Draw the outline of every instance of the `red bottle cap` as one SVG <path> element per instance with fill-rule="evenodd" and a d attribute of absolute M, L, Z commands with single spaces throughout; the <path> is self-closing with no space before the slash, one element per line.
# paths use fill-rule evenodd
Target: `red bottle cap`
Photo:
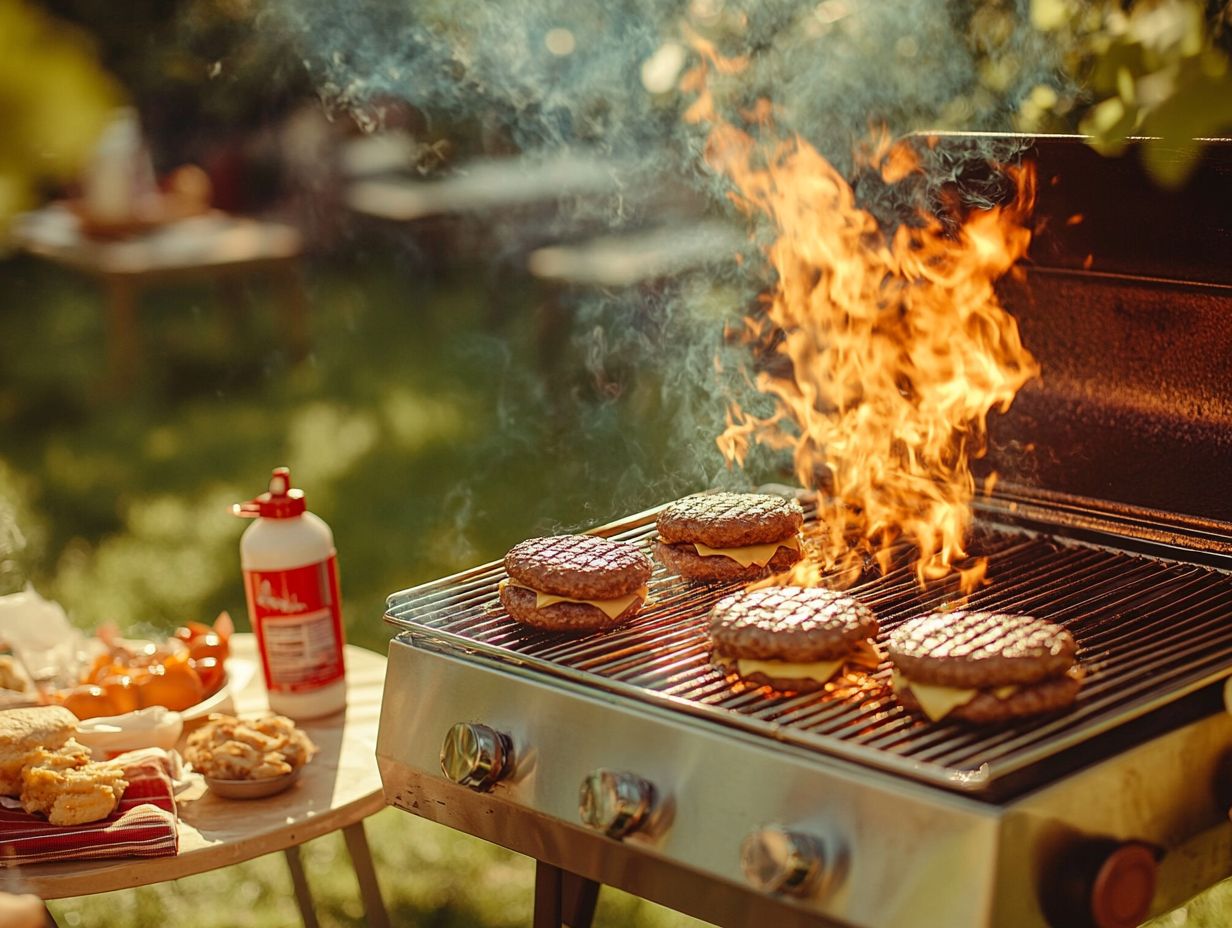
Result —
<path fill-rule="evenodd" d="M 263 518 L 284 519 L 298 517 L 307 510 L 303 491 L 297 488 L 292 488 L 289 467 L 280 467 L 273 470 L 268 491 L 253 499 L 243 503 L 232 504 L 232 514 L 249 518 L 259 517 Z"/>

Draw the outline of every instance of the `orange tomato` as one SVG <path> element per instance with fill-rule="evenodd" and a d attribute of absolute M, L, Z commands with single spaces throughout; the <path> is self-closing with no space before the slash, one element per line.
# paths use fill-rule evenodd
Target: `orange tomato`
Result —
<path fill-rule="evenodd" d="M 86 719 L 121 714 L 108 694 L 102 687 L 94 685 L 82 685 L 63 693 L 60 698 L 61 704 L 80 719 Z"/>
<path fill-rule="evenodd" d="M 118 710 L 117 714 L 135 711 L 140 707 L 140 697 L 137 683 L 132 676 L 125 674 L 107 676 L 101 682 L 102 688 Z"/>
<path fill-rule="evenodd" d="M 111 654 L 101 654 L 95 657 L 89 669 L 81 678 L 81 683 L 99 683 L 103 678 L 118 672 L 123 672 L 123 665 L 115 662 Z"/>
<path fill-rule="evenodd" d="M 195 638 L 201 635 L 212 633 L 214 630 L 209 626 L 199 622 L 193 621 L 189 621 L 186 626 L 182 626 L 176 629 L 173 636 L 189 644 Z"/>
<path fill-rule="evenodd" d="M 221 659 L 213 656 L 208 656 L 198 659 L 194 659 L 191 664 L 200 677 L 207 696 L 216 692 L 221 686 L 226 673 Z"/>
<path fill-rule="evenodd" d="M 137 685 L 141 707 L 160 706 L 179 711 L 189 708 L 204 699 L 205 691 L 200 675 L 185 661 L 179 661 L 171 658 L 161 667 L 151 667 L 149 677 Z"/>
<path fill-rule="evenodd" d="M 199 660 L 203 658 L 210 657 L 225 659 L 228 653 L 227 643 L 216 633 L 211 632 L 195 637 L 189 644 L 189 652 L 192 658 Z"/>

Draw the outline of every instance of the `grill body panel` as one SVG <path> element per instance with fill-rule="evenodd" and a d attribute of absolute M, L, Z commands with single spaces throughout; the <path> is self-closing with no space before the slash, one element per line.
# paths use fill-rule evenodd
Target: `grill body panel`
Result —
<path fill-rule="evenodd" d="M 1232 737 L 1232 716 L 1213 715 L 1098 762 L 1009 802 L 993 804 L 730 728 L 696 724 L 684 715 L 576 684 L 546 678 L 535 669 L 416 647 L 408 631 L 391 643 L 386 690 L 376 751 L 388 802 L 404 810 L 729 928 L 752 925 L 944 928 L 1042 928 L 1056 859 L 1091 835 L 1150 841 L 1169 850 L 1154 910 L 1166 911 L 1227 874 L 1232 854 L 1224 797 L 1205 786 L 1218 783 Z M 832 866 L 832 890 L 802 901 L 772 897 L 749 890 L 739 868 L 739 842 L 751 829 L 775 822 L 817 836 Z M 596 766 L 632 771 L 654 783 L 661 799 L 649 829 L 613 842 L 579 826 L 578 784 Z M 516 773 L 482 794 L 447 782 L 440 775 L 438 753 L 446 732 L 459 721 L 484 723 L 510 736 Z"/>

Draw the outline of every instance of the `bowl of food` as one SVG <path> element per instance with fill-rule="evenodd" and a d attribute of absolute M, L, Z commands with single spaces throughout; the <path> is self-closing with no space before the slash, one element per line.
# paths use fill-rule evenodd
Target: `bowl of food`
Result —
<path fill-rule="evenodd" d="M 186 720 L 203 716 L 225 702 L 234 683 L 235 661 L 229 657 L 229 640 L 234 628 L 228 615 L 223 612 L 213 626 L 192 621 L 162 641 L 123 638 L 111 627 L 100 629 L 90 647 L 93 655 L 82 669 L 75 685 L 48 693 L 51 702 L 65 706 L 81 719 L 118 716 L 157 706 L 183 713 Z"/>
<path fill-rule="evenodd" d="M 218 796 L 234 799 L 251 799 L 274 795 L 292 786 L 316 751 L 315 745 L 289 718 L 271 714 L 251 719 L 243 719 L 229 715 L 212 715 L 204 725 L 188 737 L 182 756 L 204 777 L 208 788 Z"/>
<path fill-rule="evenodd" d="M 230 799 L 256 799 L 275 795 L 289 789 L 298 779 L 303 768 L 298 767 L 285 774 L 257 779 L 231 779 L 212 777 L 204 774 L 203 778 L 209 790 L 217 796 Z"/>

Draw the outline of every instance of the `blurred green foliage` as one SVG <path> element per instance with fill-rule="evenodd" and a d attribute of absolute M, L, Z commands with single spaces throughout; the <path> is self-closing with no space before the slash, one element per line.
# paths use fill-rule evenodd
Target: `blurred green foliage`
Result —
<path fill-rule="evenodd" d="M 1164 185 L 1179 186 L 1196 165 L 1202 140 L 1232 130 L 1232 72 L 1227 51 L 1218 44 L 1226 35 L 1230 7 L 1217 8 L 1214 16 L 1197 0 L 1149 0 L 1125 6 L 1118 3 L 1087 4 L 1076 0 L 1032 0 L 1032 18 L 1037 27 L 1057 40 L 1066 67 L 1077 80 L 1076 89 L 1064 95 L 1047 86 L 1037 87 L 1023 104 L 1021 123 L 1026 130 L 1069 128 L 1078 114 L 1077 129 L 1090 136 L 1093 147 L 1106 154 L 1120 154 L 1131 137 L 1148 137 L 1141 150 L 1146 168 Z"/>
<path fill-rule="evenodd" d="M 44 185 L 64 182 L 76 175 L 105 124 L 111 109 L 122 99 L 120 88 L 99 66 L 91 40 L 84 32 L 68 28 L 25 0 L 0 0 L 0 117 L 4 125 L 0 137 L 0 233 L 12 215 L 37 203 Z"/>

